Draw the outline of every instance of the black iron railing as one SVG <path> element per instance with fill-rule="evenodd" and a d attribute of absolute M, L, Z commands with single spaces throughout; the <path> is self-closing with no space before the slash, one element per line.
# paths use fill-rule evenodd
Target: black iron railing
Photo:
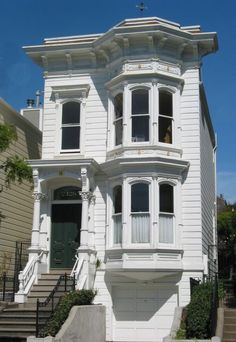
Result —
<path fill-rule="evenodd" d="M 28 259 L 28 249 L 30 246 L 30 241 L 16 241 L 15 254 L 15 258 L 14 277 L 14 285 L 13 283 L 14 293 L 16 293 L 19 289 L 19 278 L 18 278 L 20 271 L 22 271 L 27 263 Z"/>
<path fill-rule="evenodd" d="M 0 277 L 0 301 L 5 301 L 9 302 L 14 301 L 14 278 L 12 277 L 7 276 L 6 272 L 3 272 L 1 276 Z"/>
<path fill-rule="evenodd" d="M 75 277 L 72 277 L 68 276 L 65 272 L 65 275 L 61 275 L 58 280 L 54 288 L 47 298 L 46 297 L 45 301 L 41 302 L 37 299 L 36 323 L 36 337 L 44 337 L 45 335 L 43 328 L 46 324 L 47 322 L 52 316 L 59 302 L 61 297 L 64 293 L 69 292 L 73 290 L 75 290 Z"/>
<path fill-rule="evenodd" d="M 211 312 L 210 327 L 211 337 L 215 336 L 216 329 L 217 325 L 217 310 L 219 306 L 218 286 L 218 277 L 216 273 L 215 274 L 211 281 L 212 281 L 212 287 L 211 306 Z"/>

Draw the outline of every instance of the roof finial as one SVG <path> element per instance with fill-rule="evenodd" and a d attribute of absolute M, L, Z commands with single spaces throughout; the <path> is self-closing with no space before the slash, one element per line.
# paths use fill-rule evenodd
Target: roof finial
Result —
<path fill-rule="evenodd" d="M 141 14 L 143 14 L 143 11 L 148 8 L 144 5 L 144 2 L 140 2 L 140 4 L 135 6 L 137 7 L 135 8 L 138 8 Z"/>

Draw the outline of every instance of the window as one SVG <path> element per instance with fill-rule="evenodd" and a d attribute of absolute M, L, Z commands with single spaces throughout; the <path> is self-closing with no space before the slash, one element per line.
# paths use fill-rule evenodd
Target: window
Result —
<path fill-rule="evenodd" d="M 79 150 L 80 148 L 80 103 L 76 102 L 68 102 L 64 104 L 63 103 L 62 112 L 62 123 L 61 130 L 62 128 L 61 149 L 64 150 Z"/>
<path fill-rule="evenodd" d="M 132 91 L 132 114 L 131 119 L 132 117 L 132 142 L 140 142 L 149 141 L 149 91 L 146 89 L 138 89 Z"/>
<path fill-rule="evenodd" d="M 136 183 L 131 186 L 131 209 L 132 231 L 132 243 L 146 243 L 150 242 L 150 225 L 149 202 L 149 185 L 145 183 Z"/>
<path fill-rule="evenodd" d="M 120 93 L 116 95 L 114 99 L 114 123 L 113 121 L 115 128 L 115 146 L 122 144 L 123 132 L 123 95 L 124 94 Z"/>
<path fill-rule="evenodd" d="M 173 116 L 173 106 L 172 93 L 162 90 L 160 90 L 159 93 L 159 142 L 167 143 L 172 144 L 172 134 L 173 126 L 172 128 Z"/>
<path fill-rule="evenodd" d="M 159 242 L 161 243 L 172 244 L 174 243 L 174 229 L 173 231 L 174 223 L 174 190 L 172 185 L 166 184 L 160 184 L 159 191 L 159 201 L 160 205 L 159 210 L 160 211 L 159 216 Z"/>
<path fill-rule="evenodd" d="M 121 244 L 122 242 L 122 189 L 121 185 L 120 185 L 113 187 L 113 240 L 114 244 Z"/>

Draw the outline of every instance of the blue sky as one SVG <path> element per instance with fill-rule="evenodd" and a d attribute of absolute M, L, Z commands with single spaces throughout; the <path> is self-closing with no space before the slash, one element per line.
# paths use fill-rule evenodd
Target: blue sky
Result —
<path fill-rule="evenodd" d="M 0 96 L 18 110 L 25 106 L 26 98 L 34 98 L 35 90 L 44 88 L 41 70 L 23 53 L 22 46 L 40 44 L 44 38 L 104 32 L 125 18 L 133 18 L 141 15 L 135 7 L 141 1 L 137 0 L 53 0 L 1 0 L 0 41 Z M 236 70 L 235 66 L 236 56 L 235 38 L 236 34 L 236 0 L 230 0 L 222 1 L 212 0 L 146 0 L 144 4 L 148 7 L 143 16 L 155 16 L 177 22 L 184 26 L 200 24 L 203 31 L 217 31 L 219 41 L 219 51 L 215 54 L 205 57 L 203 61 L 203 79 L 213 122 L 218 138 L 217 170 L 218 174 L 218 193 L 222 193 L 229 202 L 236 201 L 236 157 L 235 148 L 236 126 L 234 100 L 236 96 Z"/>

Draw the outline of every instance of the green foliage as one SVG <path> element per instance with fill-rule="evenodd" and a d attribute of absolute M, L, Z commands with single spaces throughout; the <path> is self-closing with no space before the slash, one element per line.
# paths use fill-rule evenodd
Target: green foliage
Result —
<path fill-rule="evenodd" d="M 12 157 L 8 157 L 5 162 L 1 165 L 1 167 L 4 171 L 5 175 L 5 181 L 8 187 L 11 182 L 15 182 L 16 181 L 20 183 L 21 184 L 23 180 L 26 180 L 32 183 L 32 168 L 28 165 L 26 163 L 23 159 L 18 156 L 14 156 Z"/>
<path fill-rule="evenodd" d="M 187 308 L 186 327 L 186 334 L 188 339 L 196 338 L 199 339 L 206 339 L 210 337 L 210 323 L 211 303 L 212 283 L 202 283 L 194 288 L 192 296 L 191 301 Z"/>
<path fill-rule="evenodd" d="M 178 340 L 185 340 L 186 338 L 186 329 L 181 328 L 180 327 L 178 331 L 177 331 L 175 339 Z"/>
<path fill-rule="evenodd" d="M 91 305 L 96 294 L 96 291 L 92 290 L 82 290 L 78 291 L 73 291 L 64 295 L 61 299 L 52 317 L 47 324 L 42 333 L 43 333 L 44 336 L 54 336 L 56 335 L 67 318 L 71 309 L 74 305 Z"/>
<path fill-rule="evenodd" d="M 230 273 L 230 269 L 234 266 L 235 262 L 236 250 L 236 218 L 235 205 L 227 205 L 218 215 L 217 228 L 218 226 L 218 247 L 219 269 L 219 273 L 221 278 L 229 278 Z"/>
<path fill-rule="evenodd" d="M 2 152 L 6 150 L 10 145 L 11 142 L 17 140 L 17 135 L 15 127 L 11 125 L 5 124 L 0 124 L 0 152 Z"/>

